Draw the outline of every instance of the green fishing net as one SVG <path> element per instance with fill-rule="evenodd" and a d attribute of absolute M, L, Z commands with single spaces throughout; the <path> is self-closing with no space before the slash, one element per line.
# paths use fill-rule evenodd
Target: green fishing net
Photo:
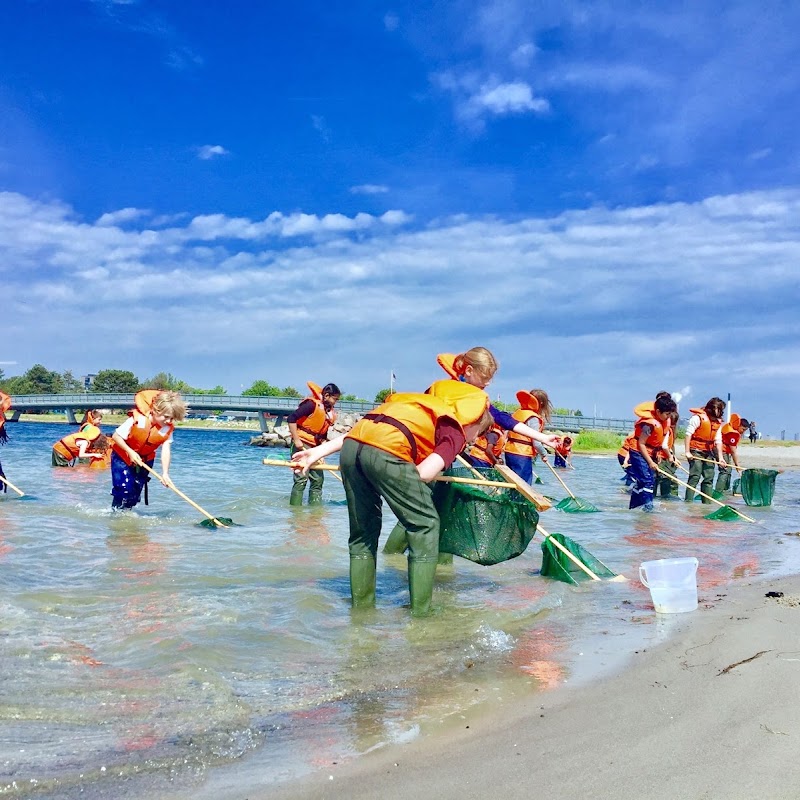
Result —
<path fill-rule="evenodd" d="M 542 543 L 542 563 L 540 571 L 541 575 L 568 583 L 575 584 L 581 581 L 592 579 L 586 572 L 551 541 L 555 540 L 586 566 L 599 578 L 612 578 L 617 575 L 576 542 L 562 534 L 554 533 Z"/>
<path fill-rule="evenodd" d="M 219 527 L 214 520 L 206 518 L 197 524 L 201 527 L 212 529 L 216 529 Z M 230 526 L 234 525 L 232 518 L 222 517 L 216 517 L 215 519 L 219 522 L 226 526 Z"/>
<path fill-rule="evenodd" d="M 733 480 L 732 491 L 732 495 L 741 495 L 741 478 L 737 478 Z"/>
<path fill-rule="evenodd" d="M 725 521 L 737 521 L 743 519 L 730 505 L 723 505 L 715 511 L 703 516 L 705 519 Z"/>
<path fill-rule="evenodd" d="M 454 554 L 482 565 L 492 565 L 514 558 L 524 552 L 534 535 L 539 518 L 535 507 L 514 490 L 472 485 L 437 482 L 433 491 L 433 501 L 441 519 L 439 551 Z M 474 478 L 474 474 L 465 468 L 456 466 L 445 472 L 447 476 Z M 488 480 L 503 481 L 502 475 L 490 469 L 481 469 L 481 474 Z"/>
<path fill-rule="evenodd" d="M 778 471 L 766 469 L 745 469 L 741 475 L 741 492 L 746 504 L 750 506 L 770 506 L 774 495 L 775 481 Z"/>
<path fill-rule="evenodd" d="M 566 512 L 564 513 L 600 512 L 601 510 L 590 502 L 580 498 L 574 497 L 567 497 L 559 501 L 554 507 L 558 510 Z"/>

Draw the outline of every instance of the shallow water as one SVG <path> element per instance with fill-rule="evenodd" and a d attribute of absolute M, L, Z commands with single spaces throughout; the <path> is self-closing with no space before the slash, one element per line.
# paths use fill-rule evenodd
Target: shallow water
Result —
<path fill-rule="evenodd" d="M 712 604 L 730 581 L 799 572 L 800 531 L 800 472 L 779 475 L 774 506 L 766 509 L 739 507 L 759 524 L 703 520 L 712 507 L 665 501 L 654 514 L 628 511 L 616 458 L 575 457 L 576 470 L 561 473 L 575 494 L 603 508 L 601 514 L 542 514 L 547 531 L 566 533 L 631 581 L 572 587 L 539 577 L 540 549 L 534 544 L 518 559 L 487 569 L 459 559 L 438 573 L 432 619 L 410 619 L 404 558 L 379 556 L 378 609 L 355 614 L 349 607 L 346 505 L 341 485 L 328 475 L 322 508 L 289 509 L 290 471 L 261 465 L 262 457 L 282 452 L 242 446 L 250 437 L 243 432 L 178 430 L 171 474 L 178 487 L 214 515 L 231 517 L 239 526 L 215 532 L 196 526 L 203 516 L 169 490 L 151 483 L 150 505 L 128 514 L 111 514 L 108 470 L 50 468 L 50 444 L 73 429 L 65 424 L 9 424 L 10 443 L 0 453 L 8 478 L 37 499 L 0 495 L 0 726 L 0 797 L 213 797 L 221 784 L 268 784 L 445 726 L 457 718 L 569 681 L 577 683 L 619 666 L 633 649 L 658 640 L 691 620 L 691 615 L 655 615 L 648 591 L 638 581 L 638 565 L 646 559 L 697 556 L 700 605 Z M 543 492 L 561 499 L 565 492 L 545 467 Z M 387 511 L 385 530 L 394 522 Z"/>

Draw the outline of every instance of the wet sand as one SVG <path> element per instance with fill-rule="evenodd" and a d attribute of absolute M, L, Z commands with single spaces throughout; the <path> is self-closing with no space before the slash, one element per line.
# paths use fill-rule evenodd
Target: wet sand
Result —
<path fill-rule="evenodd" d="M 800 576 L 759 583 L 755 582 L 700 595 L 700 607 L 694 613 L 660 616 L 675 628 L 664 645 L 631 654 L 632 665 L 619 675 L 577 689 L 566 686 L 532 697 L 529 702 L 474 719 L 450 732 L 383 749 L 345 764 L 326 766 L 304 780 L 245 793 L 250 800 L 299 798 L 407 800 L 412 795 L 457 800 L 500 796 L 504 800 L 537 796 L 565 798 L 604 797 L 622 800 L 691 798 L 768 799 L 797 798 L 800 773 L 796 750 L 800 735 L 800 717 L 796 709 L 797 684 L 800 677 Z M 783 591 L 783 598 L 766 598 L 768 591 Z"/>

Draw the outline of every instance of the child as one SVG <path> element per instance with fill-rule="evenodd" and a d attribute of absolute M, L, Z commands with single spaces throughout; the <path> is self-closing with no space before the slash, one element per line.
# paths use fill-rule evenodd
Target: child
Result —
<path fill-rule="evenodd" d="M 715 491 L 724 493 L 728 491 L 730 487 L 732 470 L 731 463 L 735 466 L 736 470 L 742 472 L 738 460 L 738 444 L 742 435 L 750 428 L 748 420 L 740 418 L 738 414 L 732 413 L 729 422 L 724 424 L 721 429 L 721 436 L 723 455 L 726 467 L 719 466 Z"/>
<path fill-rule="evenodd" d="M 437 356 L 437 363 L 455 380 L 467 383 L 484 390 L 493 378 L 498 368 L 498 364 L 494 356 L 487 348 L 475 347 L 459 355 L 441 354 Z M 513 415 L 498 409 L 491 405 L 489 409 L 496 425 L 509 433 L 505 449 L 507 463 L 513 469 L 512 465 L 508 462 L 508 442 L 513 434 L 540 442 L 554 448 L 558 441 L 558 437 L 547 435 L 522 421 L 518 411 Z M 537 412 L 531 412 L 528 417 L 538 417 Z M 530 476 L 526 479 L 529 483 L 532 476 L 532 469 Z M 532 390 L 532 394 L 542 390 Z"/>
<path fill-rule="evenodd" d="M 670 476 L 675 476 L 677 472 L 677 459 L 674 448 L 675 434 L 679 421 L 679 414 L 677 410 L 670 413 L 670 424 L 663 446 L 665 458 L 659 462 L 660 472 L 655 474 L 655 484 L 654 495 L 659 495 L 664 498 L 678 498 L 678 484 L 669 477 L 661 473 L 666 472 Z"/>
<path fill-rule="evenodd" d="M 73 466 L 81 459 L 95 460 L 104 458 L 104 454 L 108 444 L 108 438 L 95 426 L 91 424 L 84 424 L 77 433 L 65 436 L 53 445 L 51 462 L 52 466 L 65 467 Z"/>
<path fill-rule="evenodd" d="M 451 380 L 435 382 L 425 394 L 404 393 L 391 395 L 386 402 L 365 416 L 344 436 L 294 454 L 292 459 L 304 472 L 325 456 L 341 450 L 340 462 L 349 515 L 350 586 L 353 607 L 371 607 L 375 605 L 376 559 L 382 520 L 382 503 L 384 499 L 408 534 L 408 577 L 412 614 L 425 616 L 430 610 L 438 552 L 440 522 L 427 484 L 452 463 L 459 452 L 492 424 L 488 396 L 477 387 Z"/>
<path fill-rule="evenodd" d="M 707 495 L 711 494 L 715 471 L 715 463 L 723 468 L 727 467 L 722 456 L 722 416 L 726 403 L 718 397 L 712 397 L 703 408 L 690 409 L 692 415 L 687 426 L 685 440 L 685 453 L 690 465 L 690 471 L 686 482 L 691 486 L 686 489 L 684 500 L 689 503 L 694 500 L 696 484 L 702 479 L 700 490 Z M 702 503 L 711 503 L 709 499 L 702 497 Z"/>
<path fill-rule="evenodd" d="M 322 388 L 309 381 L 307 384 L 312 394 L 300 403 L 297 409 L 288 415 L 287 421 L 292 440 L 291 454 L 323 443 L 327 438 L 329 428 L 335 423 L 337 416 L 334 406 L 341 396 L 341 392 L 336 384 L 328 383 Z M 295 471 L 293 485 L 290 496 L 290 506 L 302 505 L 305 488 L 310 479 L 309 504 L 318 504 L 322 502 L 322 490 L 324 479 L 323 470 L 312 470 L 307 475 Z"/>
<path fill-rule="evenodd" d="M 627 440 L 630 461 L 628 472 L 633 481 L 629 509 L 643 507 L 645 511 L 652 511 L 655 482 L 655 477 L 658 473 L 657 464 L 663 457 L 663 446 L 668 437 L 668 429 L 671 424 L 671 414 L 677 410 L 676 402 L 669 396 L 658 396 L 654 402 L 642 403 L 633 410 L 638 419 L 634 427 L 634 433 Z"/>
<path fill-rule="evenodd" d="M 463 454 L 464 459 L 473 466 L 477 468 L 488 469 L 492 467 L 502 459 L 507 437 L 507 433 L 498 424 L 493 424 L 487 431 L 479 436 L 472 445 L 468 445 Z"/>
<path fill-rule="evenodd" d="M 0 445 L 5 445 L 8 441 L 8 436 L 5 427 L 6 419 L 5 415 L 6 411 L 10 409 L 12 404 L 11 397 L 0 391 Z M 0 482 L 0 491 L 7 493 L 7 486 L 4 480 Z M 0 462 L 0 477 L 5 479 L 5 474 L 2 468 L 2 462 Z"/>
<path fill-rule="evenodd" d="M 562 440 L 560 444 L 555 447 L 554 466 L 562 468 L 572 468 L 571 457 L 573 439 L 569 436 L 565 436 Z"/>
<path fill-rule="evenodd" d="M 152 467 L 157 449 L 161 446 L 162 485 L 173 488 L 169 473 L 174 422 L 183 420 L 186 412 L 186 406 L 179 393 L 171 391 L 145 390 L 137 393 L 135 397 L 135 409 L 129 412 L 130 418 L 116 429 L 112 437 L 113 449 L 111 460 L 113 508 L 130 509 L 138 503 L 149 479 L 149 473 L 143 468 L 143 464 Z M 145 491 L 145 504 L 148 496 Z"/>

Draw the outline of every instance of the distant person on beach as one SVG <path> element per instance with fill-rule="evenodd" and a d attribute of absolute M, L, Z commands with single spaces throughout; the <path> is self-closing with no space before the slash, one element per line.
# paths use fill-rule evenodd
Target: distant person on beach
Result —
<path fill-rule="evenodd" d="M 655 401 L 642 403 L 633 410 L 637 417 L 633 433 L 628 439 L 629 462 L 628 473 L 632 480 L 632 485 L 629 509 L 642 508 L 646 511 L 652 511 L 656 477 L 658 473 L 658 463 L 665 458 L 664 443 L 669 441 L 667 432 L 671 426 L 672 414 L 677 411 L 677 405 L 670 395 L 660 394 Z"/>
<path fill-rule="evenodd" d="M 334 407 L 342 393 L 336 384 L 330 382 L 321 388 L 312 382 L 307 382 L 311 394 L 302 401 L 296 410 L 288 414 L 287 421 L 292 441 L 290 455 L 303 450 L 317 446 L 327 440 L 329 430 L 338 417 Z M 290 496 L 290 505 L 295 506 L 302 505 L 306 485 L 310 482 L 309 497 L 309 504 L 320 504 L 322 500 L 322 492 L 324 480 L 323 470 L 312 470 L 307 474 L 294 472 L 294 481 Z"/>
<path fill-rule="evenodd" d="M 82 461 L 86 464 L 92 460 L 103 459 L 110 440 L 95 425 L 87 424 L 81 426 L 78 432 L 65 436 L 53 445 L 51 461 L 52 466 L 63 467 L 70 467 Z"/>
<path fill-rule="evenodd" d="M 112 487 L 112 509 L 130 509 L 139 503 L 144 490 L 147 505 L 146 488 L 150 475 L 144 468 L 144 464 L 152 468 L 157 450 L 161 447 L 161 478 L 164 486 L 174 488 L 169 473 L 174 422 L 183 420 L 186 413 L 186 404 L 177 391 L 142 390 L 135 395 L 135 408 L 129 412 L 129 419 L 117 428 L 112 436 L 113 448 L 111 459 Z"/>
<path fill-rule="evenodd" d="M 322 458 L 340 450 L 340 468 L 347 500 L 349 520 L 350 585 L 353 607 L 363 608 L 375 606 L 377 551 L 382 522 L 382 503 L 384 499 L 407 533 L 408 545 L 408 579 L 412 614 L 422 616 L 430 612 L 434 580 L 438 557 L 440 522 L 428 484 L 443 470 L 449 467 L 463 448 L 493 424 L 488 395 L 477 387 L 451 380 L 433 383 L 426 394 L 402 393 L 391 395 L 386 402 L 367 414 L 344 436 L 293 454 L 295 465 L 305 472 Z"/>
<path fill-rule="evenodd" d="M 10 396 L 0 391 L 0 445 L 5 445 L 8 441 L 8 435 L 5 427 L 6 419 L 5 414 L 11 407 L 12 401 Z M 5 481 L 0 481 L 0 491 L 6 493 L 8 488 Z M 0 477 L 5 478 L 5 474 L 2 467 L 2 462 L 0 462 Z"/>
<path fill-rule="evenodd" d="M 726 467 L 719 466 L 715 491 L 722 492 L 727 492 L 731 486 L 732 464 L 738 472 L 742 472 L 738 460 L 738 445 L 742 435 L 749 429 L 750 423 L 745 419 L 734 413 L 728 422 L 723 425 L 721 430 L 722 450 Z"/>
<path fill-rule="evenodd" d="M 749 437 L 751 444 L 754 444 L 759 437 L 756 427 L 755 421 L 751 421 L 749 424 Z"/>
<path fill-rule="evenodd" d="M 554 456 L 554 466 L 561 468 L 572 468 L 571 458 L 573 441 L 570 436 L 565 436 L 561 441 L 559 445 L 556 446 Z"/>
<path fill-rule="evenodd" d="M 687 426 L 685 438 L 685 454 L 689 462 L 690 470 L 686 482 L 692 488 L 687 488 L 684 496 L 685 502 L 693 502 L 695 495 L 695 487 L 702 478 L 700 491 L 709 496 L 713 485 L 716 466 L 726 467 L 722 452 L 722 417 L 726 403 L 718 397 L 712 397 L 703 408 L 689 409 L 692 413 Z M 702 503 L 711 503 L 709 499 L 702 497 Z"/>

